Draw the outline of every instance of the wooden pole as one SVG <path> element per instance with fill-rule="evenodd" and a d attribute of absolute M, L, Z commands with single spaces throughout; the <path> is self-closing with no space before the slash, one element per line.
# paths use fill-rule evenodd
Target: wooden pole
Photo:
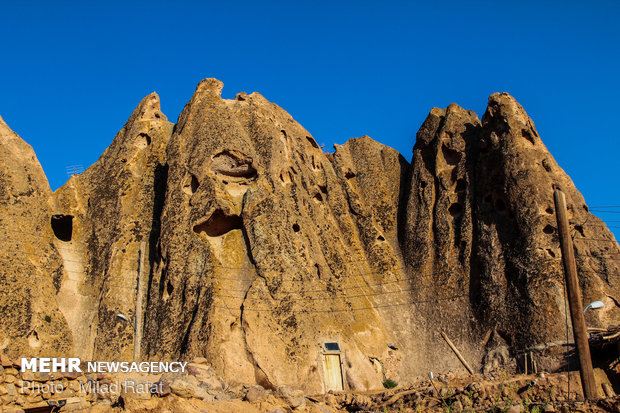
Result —
<path fill-rule="evenodd" d="M 143 322 L 144 318 L 143 313 L 143 282 L 144 260 L 146 245 L 144 241 L 140 243 L 138 271 L 135 315 L 136 315 L 135 323 L 134 342 L 134 361 L 140 361 L 140 353 L 143 330 Z"/>
<path fill-rule="evenodd" d="M 560 244 L 565 272 L 569 306 L 573 329 L 573 333 L 580 365 L 580 376 L 584 395 L 587 400 L 593 400 L 598 398 L 598 394 L 593 369 L 588 340 L 588 336 L 583 311 L 581 294 L 578 281 L 577 270 L 574 254 L 574 249 L 572 239 L 570 235 L 565 196 L 563 192 L 557 189 L 554 191 L 554 197 Z"/>
<path fill-rule="evenodd" d="M 441 335 L 463 365 L 468 371 L 469 373 L 473 375 L 474 373 L 473 369 L 470 366 L 452 342 L 444 332 L 441 332 Z"/>

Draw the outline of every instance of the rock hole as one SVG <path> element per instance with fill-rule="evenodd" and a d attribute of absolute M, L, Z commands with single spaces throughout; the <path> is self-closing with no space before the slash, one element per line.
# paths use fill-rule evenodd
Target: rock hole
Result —
<path fill-rule="evenodd" d="M 506 206 L 503 200 L 501 199 L 497 199 L 495 203 L 495 208 L 498 212 L 502 213 L 506 211 Z"/>
<path fill-rule="evenodd" d="M 584 231 L 583 226 L 579 225 L 574 226 L 575 230 L 579 232 L 582 237 L 585 237 L 585 235 Z"/>
<path fill-rule="evenodd" d="M 550 257 L 555 258 L 556 256 L 554 252 L 550 249 L 548 249 L 546 250 Z"/>
<path fill-rule="evenodd" d="M 589 210 L 588 206 L 584 204 L 583 207 L 583 209 L 587 212 L 589 212 Z"/>
<path fill-rule="evenodd" d="M 463 206 L 459 203 L 454 203 L 449 207 L 448 211 L 452 217 L 457 218 L 461 216 L 463 212 Z"/>
<path fill-rule="evenodd" d="M 492 203 L 492 196 L 491 194 L 487 194 L 489 195 L 485 196 L 484 201 L 486 203 L 490 203 L 488 204 Z"/>
<path fill-rule="evenodd" d="M 70 242 L 72 238 L 73 219 L 73 215 L 53 215 L 50 222 L 53 231 L 56 238 L 62 241 L 66 242 Z"/>
<path fill-rule="evenodd" d="M 314 148 L 318 149 L 319 147 L 319 146 L 313 138 L 309 136 L 306 136 L 306 138 Z"/>
<path fill-rule="evenodd" d="M 555 228 L 554 227 L 550 225 L 547 225 L 543 228 L 543 232 L 546 234 L 553 234 L 555 232 Z"/>
<path fill-rule="evenodd" d="M 34 349 L 41 347 L 41 343 L 38 334 L 36 330 L 33 330 L 31 334 L 29 335 L 28 339 L 28 343 L 31 348 L 36 348 Z"/>
<path fill-rule="evenodd" d="M 320 193 L 316 193 L 313 198 L 319 202 L 323 202 L 323 199 L 321 194 Z"/>
<path fill-rule="evenodd" d="M 521 132 L 523 137 L 528 140 L 531 144 L 535 144 L 535 141 L 529 130 L 523 128 Z"/>
<path fill-rule="evenodd" d="M 420 186 L 421 188 L 425 188 L 427 186 L 427 182 L 425 181 L 421 181 Z"/>
<path fill-rule="evenodd" d="M 166 292 L 168 296 L 172 295 L 174 288 L 170 281 L 168 281 L 166 287 Z"/>
<path fill-rule="evenodd" d="M 547 159 L 543 159 L 542 164 L 543 168 L 548 172 L 550 172 L 552 171 L 551 167 L 548 162 Z"/>
<path fill-rule="evenodd" d="M 197 234 L 203 233 L 210 237 L 219 237 L 233 230 L 239 229 L 243 229 L 243 221 L 241 217 L 237 215 L 229 215 L 219 208 L 205 221 L 194 226 L 193 231 Z"/>
<path fill-rule="evenodd" d="M 351 179 L 355 177 L 356 175 L 350 170 L 345 173 L 345 178 L 347 179 Z"/>
<path fill-rule="evenodd" d="M 285 129 L 281 130 L 281 132 L 283 136 L 285 139 L 286 141 L 288 138 L 288 136 L 285 130 L 283 130 Z"/>
<path fill-rule="evenodd" d="M 377 240 L 381 241 L 385 241 L 385 238 L 381 235 L 380 234 L 377 238 Z"/>
<path fill-rule="evenodd" d="M 238 178 L 249 179 L 253 179 L 257 177 L 257 171 L 253 165 L 253 159 L 242 153 L 234 150 L 224 150 L 214 156 L 211 165 L 211 170 L 217 174 Z"/>
<path fill-rule="evenodd" d="M 135 142 L 135 146 L 141 149 L 145 148 L 149 145 L 151 144 L 151 138 L 148 134 L 144 133 L 140 133 L 137 137 L 137 138 Z"/>
<path fill-rule="evenodd" d="M 299 232 L 300 230 L 300 226 L 296 223 L 294 224 L 293 224 L 292 228 L 294 232 Z"/>
<path fill-rule="evenodd" d="M 329 193 L 327 191 L 327 187 L 323 185 L 319 185 L 319 187 L 320 191 L 324 194 L 325 194 Z"/>
<path fill-rule="evenodd" d="M 461 153 L 456 150 L 449 148 L 444 144 L 442 144 L 442 151 L 444 158 L 449 165 L 454 165 L 458 164 L 458 163 L 461 158 Z"/>
<path fill-rule="evenodd" d="M 545 212 L 550 215 L 554 213 L 554 212 L 553 208 L 549 207 L 547 208 L 546 208 Z"/>
<path fill-rule="evenodd" d="M 464 179 L 459 179 L 457 180 L 456 189 L 455 187 L 456 192 L 464 192 L 466 189 L 466 180 Z"/>
<path fill-rule="evenodd" d="M 156 119 L 157 117 L 157 119 L 161 118 L 161 115 L 159 113 L 155 113 L 154 115 Z"/>
<path fill-rule="evenodd" d="M 199 186 L 199 182 L 196 176 L 192 174 L 187 174 L 184 180 L 182 187 L 183 192 L 189 195 L 191 195 L 195 193 Z"/>

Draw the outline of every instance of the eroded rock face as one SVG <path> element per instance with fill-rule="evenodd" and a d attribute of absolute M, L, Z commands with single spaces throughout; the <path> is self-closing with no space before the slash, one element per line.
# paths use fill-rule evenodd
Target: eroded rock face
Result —
<path fill-rule="evenodd" d="M 140 260 L 140 244 L 144 242 L 142 268 L 144 288 L 141 293 L 145 297 L 151 263 L 156 252 L 152 250 L 159 235 L 159 217 L 163 204 L 167 171 L 165 163 L 165 148 L 173 127 L 160 110 L 159 97 L 153 93 L 142 100 L 125 125 L 96 163 L 79 176 L 74 176 L 54 194 L 54 212 L 57 216 L 72 217 L 72 242 L 68 243 L 57 233 L 55 243 L 63 258 L 65 270 L 60 285 L 58 302 L 72 330 L 76 354 L 85 359 L 115 360 L 133 358 L 133 330 L 131 325 L 116 315 L 122 314 L 135 323 L 138 269 Z"/>
<path fill-rule="evenodd" d="M 328 364 L 341 365 L 342 385 L 357 390 L 379 388 L 386 377 L 404 384 L 430 372 L 463 369 L 439 333 L 446 332 L 476 371 L 507 367 L 515 353 L 535 344 L 565 338 L 562 271 L 553 204 L 553 188 L 561 188 L 567 196 L 585 302 L 603 299 L 606 308 L 587 314 L 589 326 L 606 326 L 619 318 L 618 260 L 609 259 L 620 252 L 605 224 L 589 213 L 582 196 L 552 158 L 522 107 L 508 94 L 493 94 L 481 123 L 475 114 L 454 104 L 445 109 L 433 109 L 418 133 L 411 166 L 399 153 L 364 136 L 336 146 L 335 154 L 325 154 L 310 134 L 284 111 L 258 94 L 239 94 L 234 101 L 221 99 L 222 83 L 212 78 L 201 81 L 174 128 L 160 111 L 157 95 L 145 98 L 96 164 L 51 195 L 39 166 L 25 155 L 10 155 L 33 171 L 31 181 L 18 168 L 2 174 L 14 183 L 1 185 L 3 202 L 29 225 L 39 225 L 43 232 L 32 248 L 49 253 L 46 263 L 30 262 L 37 271 L 54 274 L 56 290 L 38 306 L 57 309 L 56 325 L 68 333 L 62 348 L 88 359 L 132 359 L 134 335 L 131 326 L 116 314 L 132 319 L 136 313 L 138 265 L 143 260 L 144 337 L 141 348 L 143 359 L 189 359 L 203 356 L 227 382 L 253 383 L 275 390 L 282 384 L 312 392 L 326 391 L 339 379 L 327 374 Z M 23 346 L 28 336 L 18 332 L 33 319 L 23 287 L 11 280 L 9 294 L 17 320 L 2 321 L 8 338 Z M 3 267 L 20 269 L 14 257 L 2 256 Z M 48 205 L 34 213 L 25 211 L 25 205 Z M 337 364 L 326 355 L 340 347 Z"/>
<path fill-rule="evenodd" d="M 376 240 L 384 232 L 372 219 L 371 209 L 364 213 L 366 222 L 360 226 L 351 214 L 346 190 L 337 172 L 311 136 L 285 112 L 256 93 L 228 101 L 220 98 L 221 82 L 207 79 L 201 83 L 183 113 L 168 146 L 169 174 L 159 247 L 161 257 L 152 270 L 146 332 L 147 353 L 151 357 L 174 356 L 181 357 L 205 356 L 220 371 L 233 380 L 249 380 L 270 388 L 286 383 L 319 391 L 323 391 L 321 343 L 340 340 L 354 366 L 352 374 L 359 388 L 379 387 L 381 379 L 366 354 L 381 358 L 387 337 L 378 313 L 373 311 L 351 312 L 350 308 L 370 308 L 373 304 L 365 295 L 373 292 L 364 284 L 381 282 L 378 268 L 397 268 L 397 256 L 385 241 Z M 376 251 L 377 260 L 368 260 L 366 238 L 386 245 L 385 251 Z M 395 234 L 395 222 L 390 229 Z"/>
<path fill-rule="evenodd" d="M 419 279 L 418 285 L 428 285 L 434 297 L 459 296 L 458 300 L 428 304 L 426 321 L 462 340 L 461 348 L 468 359 L 481 361 L 480 350 L 490 353 L 505 348 L 516 350 L 538 343 L 561 339 L 565 334 L 565 307 L 563 289 L 563 274 L 553 199 L 553 190 L 558 187 L 566 193 L 570 219 L 575 231 L 575 242 L 584 301 L 588 302 L 603 298 L 607 303 L 605 312 L 587 314 L 589 324 L 610 324 L 620 316 L 616 296 L 618 292 L 618 262 L 612 259 L 618 249 L 617 243 L 602 221 L 590 214 L 581 195 L 544 146 L 531 120 L 520 105 L 508 94 L 493 94 L 481 124 L 473 112 L 451 105 L 445 110 L 433 109 L 418 133 L 412 164 L 412 175 L 404 235 L 403 252 L 410 274 Z M 605 241 L 592 241 L 579 238 L 601 239 Z M 420 286 L 419 295 L 427 295 Z"/>
<path fill-rule="evenodd" d="M 59 289 L 62 265 L 59 255 L 52 245 L 52 210 L 50 205 L 51 191 L 46 178 L 32 148 L 8 127 L 0 117 L 0 238 L 2 245 L 0 249 L 0 341 L 0 352 L 15 356 L 60 355 L 69 353 L 72 349 L 71 334 L 63 315 L 59 310 L 56 295 Z"/>

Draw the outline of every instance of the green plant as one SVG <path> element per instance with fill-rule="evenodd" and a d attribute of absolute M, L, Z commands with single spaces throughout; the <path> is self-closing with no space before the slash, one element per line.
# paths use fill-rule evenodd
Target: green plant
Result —
<path fill-rule="evenodd" d="M 51 322 L 51 317 L 48 315 L 47 314 L 44 318 L 45 321 L 49 323 Z"/>
<path fill-rule="evenodd" d="M 397 382 L 393 380 L 388 378 L 383 381 L 383 386 L 388 389 L 394 388 L 397 387 L 398 383 Z"/>
<path fill-rule="evenodd" d="M 541 413 L 540 407 L 539 406 L 535 406 L 531 409 L 531 413 Z"/>

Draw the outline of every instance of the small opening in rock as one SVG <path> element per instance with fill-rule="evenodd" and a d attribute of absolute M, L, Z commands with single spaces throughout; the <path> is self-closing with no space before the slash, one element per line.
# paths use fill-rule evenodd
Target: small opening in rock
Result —
<path fill-rule="evenodd" d="M 554 213 L 554 212 L 553 208 L 549 207 L 548 208 L 547 207 L 545 211 L 548 215 L 549 213 L 550 215 Z"/>
<path fill-rule="evenodd" d="M 585 237 L 585 235 L 584 231 L 583 226 L 579 225 L 574 226 L 575 230 L 579 232 L 582 237 Z"/>
<path fill-rule="evenodd" d="M 319 187 L 320 191 L 324 194 L 327 194 L 327 187 L 322 185 L 319 185 Z"/>
<path fill-rule="evenodd" d="M 253 165 L 253 160 L 248 156 L 236 150 L 224 150 L 214 156 L 211 166 L 212 171 L 218 174 L 232 177 L 250 179 L 254 179 L 257 175 L 257 171 Z"/>
<path fill-rule="evenodd" d="M 583 207 L 583 209 L 587 212 L 589 212 L 589 210 L 588 206 L 584 204 Z"/>
<path fill-rule="evenodd" d="M 381 241 L 385 241 L 385 238 L 381 235 L 380 234 L 377 238 L 377 240 Z"/>
<path fill-rule="evenodd" d="M 195 193 L 199 186 L 199 182 L 196 176 L 192 174 L 188 174 L 184 179 L 184 183 L 183 184 L 182 189 L 186 194 L 191 195 Z"/>
<path fill-rule="evenodd" d="M 451 216 L 455 218 L 459 217 L 461 216 L 463 212 L 463 208 L 461 204 L 457 203 L 453 203 L 449 208 L 448 210 Z"/>
<path fill-rule="evenodd" d="M 345 173 L 345 178 L 347 179 L 351 179 L 355 177 L 356 175 L 350 170 Z"/>
<path fill-rule="evenodd" d="M 497 199 L 495 203 L 495 207 L 498 212 L 505 212 L 506 210 L 506 206 L 503 200 L 501 199 Z"/>
<path fill-rule="evenodd" d="M 166 291 L 169 297 L 171 295 L 174 289 L 170 281 L 168 281 L 166 287 Z"/>
<path fill-rule="evenodd" d="M 316 193 L 314 196 L 314 199 L 320 202 L 323 202 L 323 199 L 320 193 Z"/>
<path fill-rule="evenodd" d="M 444 158 L 449 165 L 456 165 L 459 161 L 461 158 L 461 153 L 456 150 L 449 148 L 444 144 L 442 144 L 442 151 Z"/>
<path fill-rule="evenodd" d="M 526 129 L 522 129 L 522 136 L 530 142 L 530 143 L 535 144 L 534 138 L 532 136 L 530 132 Z"/>
<path fill-rule="evenodd" d="M 221 236 L 233 230 L 239 229 L 243 229 L 243 221 L 241 217 L 237 215 L 229 215 L 219 208 L 210 216 L 208 220 L 194 226 L 193 231 L 198 234 L 204 233 L 210 237 L 216 237 Z"/>
<path fill-rule="evenodd" d="M 427 186 L 427 182 L 425 181 L 421 181 L 420 186 L 421 188 L 425 188 Z"/>
<path fill-rule="evenodd" d="M 319 146 L 313 138 L 309 136 L 306 136 L 306 139 L 310 142 L 313 147 L 318 149 L 319 147 Z"/>
<path fill-rule="evenodd" d="M 145 133 L 141 133 L 135 138 L 134 145 L 139 148 L 143 149 L 147 147 L 151 143 L 151 139 L 149 135 Z"/>
<path fill-rule="evenodd" d="M 550 257 L 551 256 L 553 258 L 557 257 L 556 256 L 554 252 L 550 249 L 548 249 L 546 250 Z"/>
<path fill-rule="evenodd" d="M 155 113 L 154 116 L 159 119 L 161 117 L 159 113 Z"/>
<path fill-rule="evenodd" d="M 300 226 L 296 223 L 294 224 L 293 224 L 292 228 L 294 232 L 299 232 L 300 230 Z"/>
<path fill-rule="evenodd" d="M 555 232 L 555 228 L 554 227 L 550 225 L 547 225 L 543 228 L 543 232 L 546 234 L 553 234 Z"/>
<path fill-rule="evenodd" d="M 52 215 L 50 223 L 55 236 L 60 240 L 66 242 L 71 241 L 72 237 L 73 215 Z"/>
<path fill-rule="evenodd" d="M 466 181 L 463 179 L 459 179 L 457 182 L 456 188 L 456 192 L 464 192 L 466 189 Z"/>
<path fill-rule="evenodd" d="M 487 194 L 489 195 L 485 196 L 484 201 L 486 203 L 492 203 L 492 196 L 491 194 Z"/>
<path fill-rule="evenodd" d="M 144 138 L 147 145 L 150 145 L 151 143 L 151 138 L 148 134 L 142 133 L 139 135 Z"/>
<path fill-rule="evenodd" d="M 281 132 L 284 138 L 287 139 L 288 139 L 288 137 L 286 132 L 283 128 L 283 130 L 281 130 Z"/>

